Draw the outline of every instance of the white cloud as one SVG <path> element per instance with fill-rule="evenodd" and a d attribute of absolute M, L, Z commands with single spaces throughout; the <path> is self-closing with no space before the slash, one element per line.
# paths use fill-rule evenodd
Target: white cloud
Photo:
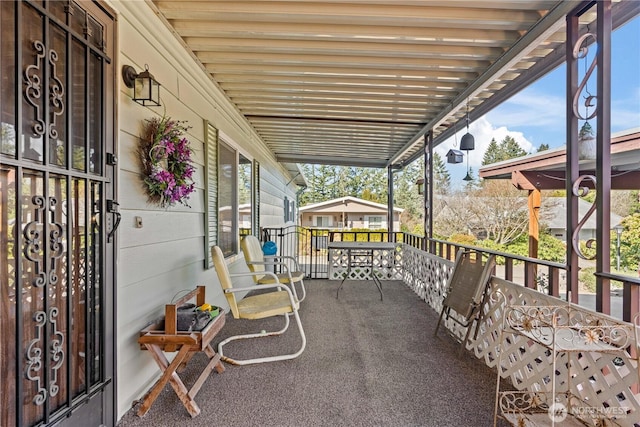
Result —
<path fill-rule="evenodd" d="M 534 149 L 533 144 L 525 138 L 522 132 L 510 131 L 507 127 L 503 126 L 496 128 L 487 120 L 485 115 L 471 124 L 469 130 L 474 137 L 475 143 L 475 149 L 469 152 L 469 166 L 473 168 L 476 172 L 482 164 L 482 160 L 492 138 L 499 143 L 507 136 L 511 136 L 527 153 L 531 153 Z M 457 144 L 453 136 L 434 149 L 442 158 L 446 160 L 446 153 L 451 149 L 459 149 L 460 140 L 466 132 L 466 128 L 457 131 Z M 466 157 L 464 164 L 466 168 Z"/>
<path fill-rule="evenodd" d="M 530 127 L 556 127 L 562 129 L 565 123 L 566 107 L 564 93 L 560 96 L 547 94 L 531 89 L 526 89 L 521 92 L 487 114 L 488 118 L 492 123 L 503 124 L 507 124 L 513 127 L 525 126 Z"/>

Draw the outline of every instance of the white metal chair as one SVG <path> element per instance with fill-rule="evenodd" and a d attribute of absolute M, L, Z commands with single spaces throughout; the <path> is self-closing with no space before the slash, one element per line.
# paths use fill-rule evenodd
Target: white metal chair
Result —
<path fill-rule="evenodd" d="M 306 291 L 303 280 L 305 275 L 295 258 L 290 256 L 264 255 L 258 238 L 252 235 L 246 235 L 241 242 L 241 246 L 247 265 L 251 272 L 263 274 L 257 274 L 253 277 L 256 284 L 271 284 L 278 282 L 290 285 L 294 295 L 299 301 L 303 301 L 306 295 Z M 275 275 L 275 280 L 273 274 L 265 274 L 267 271 L 265 266 L 272 265 L 282 266 L 284 272 Z M 299 283 L 303 296 L 299 298 L 295 287 L 295 283 Z M 285 260 L 289 260 L 294 267 L 293 271 Z"/>
<path fill-rule="evenodd" d="M 264 332 L 238 335 L 227 338 L 218 344 L 218 352 L 223 361 L 237 365 L 245 365 L 292 359 L 298 357 L 304 350 L 306 346 L 306 338 L 298 312 L 299 304 L 290 289 L 278 281 L 275 274 L 267 272 L 258 273 L 267 276 L 272 276 L 273 284 L 233 287 L 232 277 L 252 276 L 257 273 L 251 273 L 230 274 L 221 249 L 213 245 L 211 252 L 215 268 L 222 288 L 234 318 L 238 319 L 257 320 L 275 316 L 284 316 L 285 324 L 281 330 L 270 332 Z M 271 356 L 240 360 L 225 356 L 222 347 L 231 341 L 252 338 L 261 338 L 281 335 L 287 330 L 290 322 L 289 315 L 294 315 L 302 340 L 302 344 L 299 350 L 293 353 L 275 356 Z M 271 291 L 245 297 L 241 300 L 237 299 L 235 293 L 262 290 L 274 289 Z"/>

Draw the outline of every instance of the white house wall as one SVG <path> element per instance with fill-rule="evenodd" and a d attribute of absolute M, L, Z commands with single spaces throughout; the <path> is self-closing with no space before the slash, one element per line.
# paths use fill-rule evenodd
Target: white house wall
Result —
<path fill-rule="evenodd" d="M 291 184 L 287 187 L 287 181 L 283 182 L 281 173 L 274 173 L 272 168 L 264 168 L 261 163 L 261 187 L 260 204 L 261 226 L 266 227 L 275 227 L 284 225 L 284 192 L 285 188 L 289 189 Z M 289 192 L 286 195 L 290 201 L 295 201 L 296 197 L 295 193 Z"/>
<path fill-rule="evenodd" d="M 295 201 L 295 186 L 288 183 L 291 179 L 243 119 L 144 1 L 113 1 L 109 3 L 118 13 L 119 55 L 116 59 L 118 96 L 118 198 L 122 220 L 118 231 L 117 280 L 117 367 L 118 419 L 131 408 L 132 402 L 142 396 L 159 375 L 158 369 L 149 353 L 140 350 L 137 341 L 139 330 L 162 315 L 165 307 L 180 291 L 202 284 L 207 286 L 207 303 L 227 307 L 213 269 L 204 270 L 204 213 L 205 209 L 203 173 L 205 129 L 203 120 L 209 120 L 244 153 L 260 162 L 261 176 L 261 226 L 282 225 L 284 196 Z M 163 113 L 175 119 L 188 121 L 189 135 L 196 165 L 196 190 L 189 199 L 190 207 L 179 206 L 164 209 L 148 203 L 141 180 L 136 150 L 145 119 L 160 117 Z M 146 65 L 161 85 L 161 107 L 147 108 L 131 101 L 131 90 L 123 84 L 120 73 L 122 65 L 131 65 L 140 72 Z M 233 271 L 247 271 L 241 256 L 237 256 L 229 267 Z M 143 228 L 135 228 L 135 216 L 142 219 Z"/>

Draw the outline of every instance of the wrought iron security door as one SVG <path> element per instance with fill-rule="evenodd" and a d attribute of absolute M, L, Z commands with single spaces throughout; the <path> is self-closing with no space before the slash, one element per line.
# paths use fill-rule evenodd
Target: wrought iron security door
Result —
<path fill-rule="evenodd" d="M 114 30 L 112 17 L 94 2 L 40 1 L 0 2 L 1 33 L 0 104 L 0 334 L 0 426 L 24 426 L 42 424 L 100 425 L 113 423 L 112 375 L 113 245 L 107 237 L 114 224 L 107 209 L 113 196 L 113 167 L 107 161 L 113 151 L 113 74 L 108 41 Z"/>

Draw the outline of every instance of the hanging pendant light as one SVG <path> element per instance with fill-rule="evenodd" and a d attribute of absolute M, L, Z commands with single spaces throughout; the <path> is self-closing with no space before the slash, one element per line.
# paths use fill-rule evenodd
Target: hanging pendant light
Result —
<path fill-rule="evenodd" d="M 463 180 L 468 182 L 474 180 L 470 173 L 469 162 L 469 151 L 475 149 L 475 144 L 474 137 L 469 132 L 469 114 L 468 101 L 467 103 L 466 119 L 467 133 L 462 137 L 460 145 L 460 149 L 466 151 L 467 165 L 467 173 Z"/>
<path fill-rule="evenodd" d="M 467 150 L 467 156 L 466 154 L 467 162 L 467 173 L 463 180 L 469 182 L 469 181 L 473 181 L 473 177 L 470 175 L 469 160 L 469 154 Z"/>
<path fill-rule="evenodd" d="M 460 148 L 465 151 L 474 150 L 474 138 L 472 134 L 468 133 L 467 133 L 462 137 L 461 141 Z"/>
<path fill-rule="evenodd" d="M 473 135 L 469 133 L 469 115 L 468 102 L 467 104 L 466 121 L 467 133 L 462 137 L 460 145 L 460 149 L 465 151 L 474 150 L 475 146 L 474 139 Z"/>

